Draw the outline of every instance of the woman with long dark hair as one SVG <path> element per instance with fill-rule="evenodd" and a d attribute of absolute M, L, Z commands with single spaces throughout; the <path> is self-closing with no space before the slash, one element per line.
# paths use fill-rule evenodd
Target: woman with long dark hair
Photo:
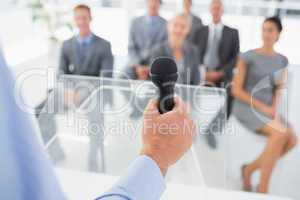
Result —
<path fill-rule="evenodd" d="M 279 18 L 275 17 L 265 18 L 262 27 L 262 35 L 263 45 L 259 48 L 244 53 L 240 56 L 234 78 L 232 92 L 236 100 L 233 107 L 233 112 L 238 120 L 247 128 L 268 138 L 267 144 L 262 154 L 254 161 L 242 167 L 243 184 L 244 190 L 252 191 L 251 180 L 251 176 L 256 170 L 260 170 L 261 174 L 259 185 L 256 192 L 267 193 L 272 172 L 278 160 L 297 145 L 297 138 L 293 130 L 286 120 L 278 111 L 278 101 L 280 97 L 280 92 L 286 83 L 288 61 L 285 56 L 276 52 L 274 46 L 279 39 L 282 31 L 282 24 Z"/>

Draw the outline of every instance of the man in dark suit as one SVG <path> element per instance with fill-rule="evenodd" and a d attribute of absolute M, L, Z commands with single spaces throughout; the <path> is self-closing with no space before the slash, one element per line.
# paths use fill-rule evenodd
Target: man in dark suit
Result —
<path fill-rule="evenodd" d="M 90 8 L 84 5 L 78 5 L 74 10 L 74 16 L 76 24 L 79 30 L 79 34 L 64 42 L 62 48 L 60 60 L 59 69 L 60 74 L 86 75 L 87 76 L 101 76 L 111 77 L 113 68 L 113 57 L 111 49 L 111 46 L 109 42 L 93 34 L 90 28 L 90 24 L 92 19 Z"/>
<path fill-rule="evenodd" d="M 167 40 L 167 22 L 164 18 L 159 15 L 159 10 L 163 0 L 145 0 L 147 10 L 145 15 L 134 18 L 130 26 L 129 37 L 128 51 L 129 57 L 129 62 L 125 69 L 124 75 L 122 75 L 122 78 L 138 80 L 149 80 L 149 69 L 147 61 L 145 58 L 154 46 L 162 43 Z M 133 111 L 131 115 L 129 115 L 133 118 L 138 118 L 142 116 L 142 112 L 138 111 L 138 106 L 133 102 L 137 101 L 140 102 L 140 100 L 136 100 L 132 102 L 133 107 Z M 130 98 L 127 94 L 125 98 Z M 141 102 L 145 102 L 143 99 Z"/>
<path fill-rule="evenodd" d="M 187 39 L 191 44 L 195 44 L 195 41 L 197 37 L 197 33 L 203 26 L 203 24 L 201 18 L 192 13 L 192 10 L 193 0 L 183 0 L 183 10 L 184 14 L 188 16 L 191 22 L 191 26 L 190 31 L 187 37 Z"/>
<path fill-rule="evenodd" d="M 90 26 L 92 18 L 91 11 L 89 7 L 85 5 L 79 5 L 74 8 L 74 19 L 79 31 L 78 35 L 75 36 L 63 43 L 60 57 L 58 77 L 60 79 L 61 75 L 69 75 L 90 76 L 101 77 L 99 76 L 112 77 L 113 69 L 113 57 L 110 43 L 92 33 Z M 62 92 L 60 88 L 55 88 L 53 92 L 49 94 L 47 101 L 48 105 L 51 101 L 56 107 L 54 113 L 46 112 L 42 112 L 39 117 L 40 126 L 43 136 L 45 142 L 56 133 L 56 126 L 54 121 L 54 116 L 58 111 L 59 104 L 62 104 L 67 109 L 74 107 L 78 107 L 99 87 L 99 83 L 96 81 L 87 81 L 83 85 L 83 80 L 79 78 L 73 79 L 61 79 L 65 86 Z M 103 142 L 103 134 L 100 126 L 104 118 L 97 106 L 94 108 L 90 109 L 86 116 L 88 117 L 89 125 L 88 129 L 90 138 L 90 152 L 89 169 L 92 171 L 105 171 L 104 163 Z M 107 102 L 111 97 L 111 93 L 107 94 L 100 94 L 105 97 L 103 101 Z M 102 162 L 101 170 L 99 166 L 98 168 L 99 149 L 101 154 Z M 96 95 L 97 99 L 100 95 Z M 59 99 L 63 99 L 61 103 Z M 96 103 L 96 99 L 92 100 Z"/>
<path fill-rule="evenodd" d="M 141 60 L 154 46 L 163 42 L 167 39 L 167 32 L 166 27 L 167 23 L 165 19 L 159 16 L 159 9 L 162 2 L 161 0 L 145 0 L 147 7 L 147 12 L 145 15 L 135 18 L 132 23 L 130 28 L 129 39 L 128 51 L 129 55 L 129 63 L 126 72 L 127 78 L 133 79 L 148 80 L 149 68 L 144 66 L 145 63 Z"/>
<path fill-rule="evenodd" d="M 219 119 L 229 117 L 231 111 L 232 99 L 230 91 L 230 85 L 232 80 L 234 67 L 235 67 L 238 55 L 240 50 L 239 39 L 239 35 L 238 30 L 225 25 L 222 22 L 223 8 L 223 4 L 221 0 L 212 0 L 210 7 L 210 11 L 212 18 L 212 22 L 211 24 L 200 29 L 197 34 L 196 45 L 198 46 L 200 55 L 200 61 L 206 70 L 206 74 L 205 78 L 207 83 L 212 86 L 226 88 L 228 95 L 227 104 L 227 108 L 220 112 L 216 119 L 214 120 L 212 124 L 216 124 Z M 216 146 L 214 141 L 212 139 L 210 143 L 212 146 Z M 227 114 L 220 113 L 227 109 Z M 208 132 L 212 132 L 212 130 L 208 130 Z M 208 127 L 211 129 L 212 125 Z"/>
<path fill-rule="evenodd" d="M 210 11 L 212 16 L 212 23 L 209 25 L 202 28 L 198 31 L 197 36 L 196 45 L 198 46 L 200 55 L 200 61 L 204 66 L 206 70 L 206 81 L 219 87 L 223 86 L 225 87 L 224 83 L 227 84 L 231 82 L 233 70 L 236 64 L 237 57 L 239 53 L 239 35 L 238 30 L 225 25 L 222 23 L 223 5 L 221 0 L 212 0 L 210 7 Z"/>

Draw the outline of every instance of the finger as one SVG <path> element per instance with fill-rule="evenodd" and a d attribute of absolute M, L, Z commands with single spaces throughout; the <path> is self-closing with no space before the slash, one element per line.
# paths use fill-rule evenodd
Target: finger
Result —
<path fill-rule="evenodd" d="M 185 103 L 181 98 L 182 97 L 180 97 L 176 95 L 174 98 L 175 104 L 173 111 L 174 109 L 174 111 L 179 113 L 180 114 L 184 115 L 187 114 L 187 107 Z"/>
<path fill-rule="evenodd" d="M 187 108 L 184 102 L 179 96 L 175 96 L 174 99 L 175 103 L 174 108 L 170 111 L 159 116 L 160 119 L 162 120 L 173 121 L 178 119 L 185 120 L 187 117 L 189 120 L 189 116 L 187 114 Z"/>
<path fill-rule="evenodd" d="M 192 119 L 190 119 L 191 129 L 191 134 L 194 139 L 196 136 L 196 132 L 197 126 L 194 120 Z"/>
<path fill-rule="evenodd" d="M 158 106 L 158 101 L 155 99 L 151 99 L 147 105 L 144 112 L 144 115 L 159 115 Z"/>
<path fill-rule="evenodd" d="M 190 104 L 186 104 L 186 112 L 189 114 L 191 111 L 191 105 Z"/>
<path fill-rule="evenodd" d="M 174 104 L 175 102 L 174 108 L 170 111 L 161 115 L 161 117 L 166 116 L 166 117 L 169 116 L 183 115 L 183 117 L 186 113 L 186 106 L 182 99 L 180 99 L 182 98 L 176 95 L 174 98 Z"/>

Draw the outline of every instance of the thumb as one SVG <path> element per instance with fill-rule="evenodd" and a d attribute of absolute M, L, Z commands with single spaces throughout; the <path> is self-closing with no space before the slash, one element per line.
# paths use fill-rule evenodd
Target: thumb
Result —
<path fill-rule="evenodd" d="M 158 106 L 158 101 L 155 99 L 151 99 L 147 105 L 144 112 L 144 117 L 149 116 L 157 116 L 159 115 Z"/>

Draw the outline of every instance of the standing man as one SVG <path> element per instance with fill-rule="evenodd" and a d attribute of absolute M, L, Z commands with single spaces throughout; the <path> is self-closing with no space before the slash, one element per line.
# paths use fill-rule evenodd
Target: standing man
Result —
<path fill-rule="evenodd" d="M 193 0 L 183 0 L 183 8 L 184 14 L 188 16 L 191 22 L 191 26 L 189 36 L 188 34 L 187 39 L 191 44 L 195 44 L 197 33 L 203 26 L 202 20 L 199 17 L 192 13 L 192 10 Z"/>
<path fill-rule="evenodd" d="M 129 36 L 129 44 L 128 48 L 129 54 L 129 67 L 126 72 L 127 76 L 132 79 L 147 80 L 149 76 L 148 77 L 149 72 L 149 68 L 144 66 L 143 58 L 154 46 L 163 42 L 167 40 L 167 33 L 166 28 L 167 24 L 166 20 L 159 15 L 159 9 L 162 2 L 161 0 L 145 0 L 147 7 L 147 14 L 138 18 L 134 19 L 131 25 Z"/>
<path fill-rule="evenodd" d="M 102 76 L 107 77 L 112 77 L 113 69 L 113 57 L 111 49 L 111 44 L 107 41 L 93 34 L 90 25 L 92 18 L 91 9 L 86 5 L 79 5 L 74 8 L 74 20 L 78 29 L 79 33 L 63 43 L 61 53 L 59 64 L 59 76 L 65 75 L 93 76 L 98 77 Z M 40 126 L 45 142 L 56 133 L 55 122 L 53 122 L 54 116 L 58 111 L 59 98 L 63 97 L 63 103 L 66 108 L 70 108 L 74 106 L 78 107 L 92 94 L 93 90 L 97 89 L 100 85 L 93 85 L 93 88 L 83 88 L 79 80 L 74 82 L 74 79 L 67 83 L 70 87 L 64 88 L 63 92 L 56 88 L 54 92 L 49 97 L 47 101 L 49 102 L 53 101 L 56 107 L 54 113 L 44 111 L 39 117 Z M 90 110 L 87 114 L 89 121 L 90 152 L 89 167 L 90 171 L 105 171 L 104 158 L 102 139 L 103 141 L 103 135 L 102 131 L 99 127 L 102 122 L 103 124 L 103 117 L 99 109 L 99 105 Z M 98 161 L 99 150 L 100 150 L 102 161 L 100 169 Z M 106 96 L 104 102 L 108 100 L 106 98 L 111 98 L 111 93 L 102 96 Z M 62 158 L 63 154 L 59 155 L 55 155 L 56 159 Z M 97 130 L 91 127 L 97 125 Z M 100 96 L 96 94 L 97 98 Z"/>
<path fill-rule="evenodd" d="M 232 99 L 230 89 L 230 84 L 232 80 L 234 67 L 235 67 L 238 55 L 240 50 L 239 39 L 239 34 L 237 30 L 228 26 L 224 25 L 222 21 L 222 17 L 224 9 L 223 4 L 221 0 L 212 0 L 210 6 L 210 11 L 212 18 L 212 22 L 211 24 L 200 29 L 197 34 L 197 38 L 196 43 L 199 49 L 200 55 L 200 61 L 206 70 L 206 74 L 205 79 L 208 84 L 217 87 L 222 87 L 227 89 L 228 96 L 227 103 L 227 116 L 220 112 L 220 113 L 210 126 L 209 125 L 208 132 L 210 137 L 209 142 L 212 147 L 216 147 L 216 142 L 214 137 L 211 137 L 212 127 L 216 127 L 215 125 L 216 123 L 221 124 L 217 121 L 224 118 L 229 117 L 231 111 Z"/>

